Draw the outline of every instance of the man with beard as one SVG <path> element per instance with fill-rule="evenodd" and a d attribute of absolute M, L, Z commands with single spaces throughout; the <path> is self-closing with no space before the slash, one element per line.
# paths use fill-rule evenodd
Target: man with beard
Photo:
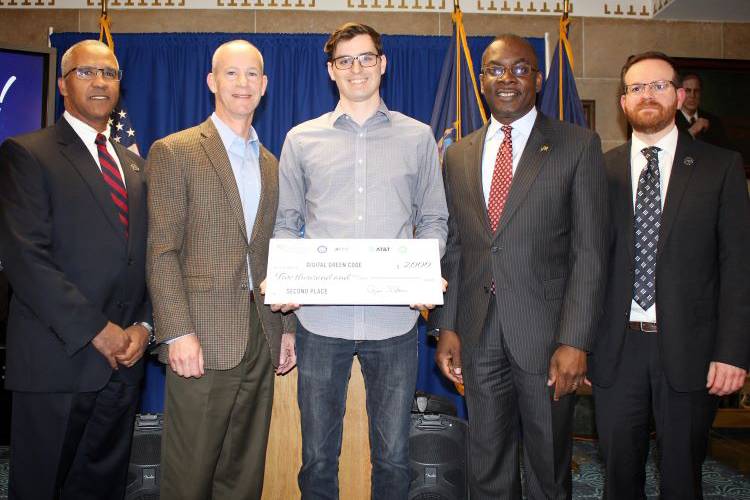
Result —
<path fill-rule="evenodd" d="M 604 314 L 588 367 L 593 387 L 601 452 L 606 462 L 605 499 L 644 498 L 645 465 L 649 448 L 649 420 L 653 411 L 657 437 L 662 499 L 701 499 L 701 465 L 705 457 L 708 435 L 719 397 L 737 391 L 745 381 L 750 345 L 750 271 L 750 204 L 739 154 L 695 140 L 675 127 L 674 116 L 685 97 L 670 59 L 662 53 L 649 52 L 630 57 L 621 71 L 622 90 L 621 106 L 634 131 L 631 141 L 606 154 L 611 216 L 609 272 Z"/>
<path fill-rule="evenodd" d="M 571 429 L 576 389 L 586 374 L 586 353 L 591 347 L 603 300 L 606 256 L 606 182 L 599 136 L 588 130 L 545 117 L 535 109 L 535 99 L 542 82 L 535 53 L 528 41 L 515 35 L 501 35 L 489 45 L 482 56 L 481 91 L 493 115 L 490 123 L 447 149 L 445 160 L 445 184 L 449 210 L 449 235 L 441 271 L 449 283 L 444 305 L 431 314 L 431 323 L 441 331 L 435 360 L 449 380 L 464 382 L 469 413 L 469 482 L 472 500 L 520 498 L 519 443 L 523 433 L 523 456 L 528 499 L 559 499 L 571 497 Z"/>

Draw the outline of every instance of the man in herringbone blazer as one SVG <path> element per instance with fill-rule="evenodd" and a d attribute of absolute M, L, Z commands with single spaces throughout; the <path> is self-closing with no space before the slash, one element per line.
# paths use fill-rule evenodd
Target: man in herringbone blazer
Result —
<path fill-rule="evenodd" d="M 447 149 L 445 160 L 445 183 L 450 215 L 447 249 L 442 262 L 444 278 L 449 282 L 444 305 L 431 314 L 431 323 L 441 331 L 436 361 L 447 378 L 464 383 L 469 413 L 469 481 L 472 499 L 521 498 L 517 444 L 522 430 L 528 499 L 571 498 L 571 427 L 576 387 L 583 382 L 586 369 L 586 351 L 590 350 L 603 296 L 607 202 L 602 152 L 598 135 L 582 128 L 549 119 L 535 110 L 535 95 L 542 83 L 533 49 L 527 41 L 514 35 L 503 35 L 489 45 L 482 58 L 481 89 L 492 113 L 492 122 Z"/>
<path fill-rule="evenodd" d="M 278 171 L 276 158 L 261 145 L 252 126 L 253 115 L 267 84 L 261 53 L 246 41 L 237 40 L 220 46 L 214 54 L 207 84 L 216 97 L 216 112 L 201 125 L 164 138 L 152 145 L 147 164 L 150 209 L 147 266 L 148 283 L 153 300 L 157 340 L 162 343 L 159 359 L 168 365 L 166 386 L 161 495 L 164 500 L 260 498 L 273 394 L 272 364 L 277 365 L 277 373 L 285 373 L 294 366 L 294 321 L 286 317 L 282 328 L 282 316 L 261 303 L 259 286 L 265 277 L 269 240 L 272 234 L 278 202 Z"/>

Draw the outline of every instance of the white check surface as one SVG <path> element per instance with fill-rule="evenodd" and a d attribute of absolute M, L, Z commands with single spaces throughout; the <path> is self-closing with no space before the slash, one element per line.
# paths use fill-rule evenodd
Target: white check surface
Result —
<path fill-rule="evenodd" d="M 265 304 L 376 305 L 443 304 L 442 283 L 438 239 L 271 239 L 270 243 L 266 287 Z"/>

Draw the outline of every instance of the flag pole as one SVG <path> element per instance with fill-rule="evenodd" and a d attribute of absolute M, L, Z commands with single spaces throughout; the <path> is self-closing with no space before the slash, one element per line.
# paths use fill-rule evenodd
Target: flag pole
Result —
<path fill-rule="evenodd" d="M 101 12 L 99 21 L 100 29 L 99 41 L 107 44 L 110 49 L 114 52 L 114 44 L 113 39 L 111 33 L 111 20 L 108 13 L 107 0 L 101 0 Z"/>

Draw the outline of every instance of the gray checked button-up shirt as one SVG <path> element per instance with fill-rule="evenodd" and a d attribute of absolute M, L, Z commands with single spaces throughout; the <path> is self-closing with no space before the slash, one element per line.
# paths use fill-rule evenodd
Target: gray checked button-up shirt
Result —
<path fill-rule="evenodd" d="M 288 134 L 281 154 L 279 168 L 279 203 L 274 238 L 299 238 L 304 227 L 304 238 L 434 238 L 439 241 L 441 256 L 445 248 L 448 215 L 436 144 L 429 126 L 399 113 L 390 110 L 381 102 L 379 109 L 361 127 L 338 107 L 333 111 L 294 127 Z M 418 313 L 407 306 L 322 306 L 304 305 L 295 313 L 306 329 L 318 335 L 357 340 L 381 340 L 404 334 L 414 326 Z"/>

